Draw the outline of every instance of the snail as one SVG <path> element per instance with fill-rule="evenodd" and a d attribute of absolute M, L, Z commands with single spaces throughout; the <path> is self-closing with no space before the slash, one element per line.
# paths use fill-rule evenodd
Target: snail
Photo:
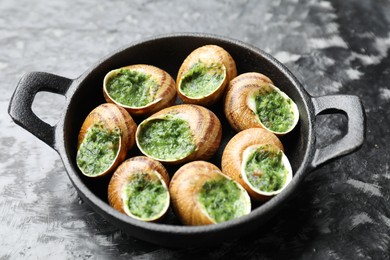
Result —
<path fill-rule="evenodd" d="M 220 122 L 216 115 L 208 109 L 198 105 L 182 104 L 166 108 L 154 114 L 143 121 L 139 125 L 136 132 L 136 143 L 140 151 L 145 155 L 159 161 L 170 164 L 175 164 L 187 162 L 193 160 L 207 160 L 211 158 L 217 150 L 221 141 L 222 133 L 222 127 Z"/>
<path fill-rule="evenodd" d="M 284 152 L 284 148 L 278 137 L 274 134 L 262 128 L 250 128 L 237 133 L 228 143 L 223 152 L 221 166 L 222 164 L 222 172 L 238 182 L 246 189 L 251 197 L 257 201 L 265 201 L 278 194 L 289 184 L 292 179 L 292 169 L 288 159 Z"/>
<path fill-rule="evenodd" d="M 77 153 L 76 158 L 77 165 L 83 174 L 89 177 L 96 177 L 103 176 L 113 171 L 125 158 L 128 151 L 135 145 L 135 138 L 136 124 L 132 118 L 126 110 L 113 104 L 108 103 L 104 103 L 95 108 L 88 114 L 81 127 L 78 137 Z"/>
<path fill-rule="evenodd" d="M 175 80 L 165 71 L 152 65 L 138 64 L 124 67 L 108 72 L 104 78 L 103 85 L 103 93 L 106 101 L 124 107 L 132 116 L 149 115 L 173 104 L 176 98 Z"/>
<path fill-rule="evenodd" d="M 225 116 L 232 127 L 237 131 L 255 127 L 263 128 L 278 135 L 284 135 L 291 131 L 296 125 L 299 119 L 299 112 L 296 104 L 287 95 L 274 85 L 270 79 L 262 74 L 255 72 L 248 72 L 240 75 L 230 81 L 227 93 L 225 99 L 224 108 Z"/>
<path fill-rule="evenodd" d="M 196 49 L 187 56 L 179 69 L 176 81 L 176 89 L 179 96 L 185 103 L 197 104 L 204 106 L 209 106 L 215 103 L 219 99 L 221 98 L 229 81 L 238 75 L 235 62 L 230 54 L 224 49 L 216 45 L 206 45 Z"/>
<path fill-rule="evenodd" d="M 173 176 L 169 187 L 171 198 L 171 202 L 175 213 L 182 223 L 186 225 L 205 225 L 219 223 L 234 219 L 250 213 L 251 209 L 251 203 L 249 195 L 241 185 L 229 177 L 223 174 L 219 168 L 209 162 L 203 161 L 194 161 L 184 165 L 177 170 Z"/>
<path fill-rule="evenodd" d="M 168 189 L 170 179 L 168 173 L 162 164 L 154 160 L 144 156 L 137 156 L 126 160 L 118 167 L 111 178 L 108 188 L 108 200 L 110 205 L 117 210 L 133 218 L 144 221 L 151 222 L 156 222 L 160 220 L 165 216 L 170 204 L 170 195 Z"/>

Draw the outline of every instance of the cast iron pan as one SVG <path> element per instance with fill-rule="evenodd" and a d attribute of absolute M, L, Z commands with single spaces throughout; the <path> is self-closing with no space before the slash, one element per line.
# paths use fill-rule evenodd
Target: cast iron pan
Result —
<path fill-rule="evenodd" d="M 161 36 L 134 43 L 111 54 L 77 78 L 71 79 L 43 72 L 30 72 L 21 79 L 10 102 L 9 113 L 14 121 L 47 144 L 59 153 L 71 181 L 82 199 L 106 219 L 134 237 L 160 245 L 178 247 L 207 246 L 236 238 L 254 230 L 277 212 L 298 187 L 306 174 L 327 161 L 354 151 L 362 145 L 365 134 L 365 118 L 362 105 L 357 96 L 337 95 L 317 97 L 311 97 L 286 67 L 271 56 L 263 51 L 242 42 L 214 35 L 198 34 L 174 34 Z M 83 121 L 89 112 L 104 101 L 102 91 L 103 78 L 108 71 L 127 65 L 140 63 L 153 65 L 165 69 L 174 79 L 182 62 L 191 51 L 206 44 L 216 44 L 227 50 L 235 60 L 239 74 L 252 71 L 260 72 L 270 77 L 277 86 L 294 100 L 299 108 L 300 120 L 294 131 L 281 139 L 294 172 L 293 180 L 283 192 L 262 205 L 258 205 L 249 215 L 230 221 L 214 225 L 190 227 L 181 225 L 171 211 L 164 223 L 147 223 L 133 219 L 111 208 L 107 202 L 107 184 L 109 179 L 92 180 L 82 176 L 75 163 L 76 154 L 77 136 Z M 312 127 L 318 114 L 344 113 L 348 120 L 348 133 L 339 140 L 321 148 L 316 147 L 316 138 Z M 66 99 L 65 108 L 60 120 L 55 126 L 51 126 L 40 119 L 33 113 L 31 108 L 35 95 L 41 91 L 47 91 L 64 95 Z M 224 117 L 221 104 L 216 104 L 212 109 L 221 120 L 223 126 L 223 139 L 221 147 L 212 160 L 220 168 L 220 158 L 224 147 L 234 134 Z M 135 148 L 129 157 L 140 153 Z M 172 177 L 175 169 L 171 167 L 168 169 Z"/>

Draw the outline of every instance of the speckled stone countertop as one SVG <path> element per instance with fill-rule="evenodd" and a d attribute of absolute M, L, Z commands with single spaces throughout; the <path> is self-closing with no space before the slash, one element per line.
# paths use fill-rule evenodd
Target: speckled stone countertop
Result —
<path fill-rule="evenodd" d="M 137 0 L 133 1 L 53 0 L 19 1 L 1 0 L 0 5 L 0 69 L 2 94 L 0 100 L 0 259 L 176 259 L 190 257 L 200 259 L 390 259 L 390 147 L 390 2 L 386 0 L 369 1 L 363 0 L 339 1 L 335 0 L 219 1 L 200 0 L 194 1 L 167 0 L 161 1 Z M 304 86 L 310 95 L 347 94 L 357 95 L 363 102 L 367 118 L 367 133 L 365 142 L 361 149 L 351 154 L 328 163 L 308 174 L 298 193 L 281 212 L 262 229 L 240 239 L 211 248 L 169 249 L 138 240 L 121 231 L 106 221 L 79 198 L 66 173 L 58 154 L 48 146 L 14 123 L 7 113 L 10 98 L 22 74 L 32 71 L 44 71 L 74 79 L 112 51 L 137 40 L 157 35 L 174 32 L 198 32 L 218 34 L 246 42 L 270 53 L 289 68 Z M 320 146 L 336 140 L 346 133 L 346 118 L 338 115 L 318 116 L 315 130 Z M 39 92 L 33 105 L 34 112 L 45 121 L 54 125 L 63 111 L 64 96 Z"/>

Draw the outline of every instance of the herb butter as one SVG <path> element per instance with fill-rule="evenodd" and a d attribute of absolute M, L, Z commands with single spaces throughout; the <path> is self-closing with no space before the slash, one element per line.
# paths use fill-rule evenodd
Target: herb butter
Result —
<path fill-rule="evenodd" d="M 132 215 L 141 219 L 152 219 L 161 215 L 161 213 L 165 208 L 169 197 L 167 188 L 163 185 L 161 180 L 157 177 L 153 177 L 145 173 L 139 173 L 134 175 L 126 186 L 124 190 L 125 194 L 125 202 L 128 210 Z"/>
<path fill-rule="evenodd" d="M 115 159 L 117 155 L 119 147 L 120 139 L 120 134 L 118 129 L 113 131 L 109 131 L 99 124 L 95 124 L 88 130 L 84 139 L 80 145 L 79 149 L 77 152 L 76 161 L 78 166 L 83 173 L 88 176 L 95 176 L 100 174 L 105 171 L 111 166 Z"/>
<path fill-rule="evenodd" d="M 200 61 L 192 66 L 183 76 L 181 82 L 180 89 L 182 93 L 188 97 L 193 98 L 199 98 L 207 96 L 214 92 L 221 84 L 223 81 L 226 73 L 222 64 L 218 63 L 214 63 L 210 65 L 204 63 Z"/>
<path fill-rule="evenodd" d="M 106 89 L 108 94 L 112 99 L 121 104 L 131 107 L 139 107 L 146 106 L 154 100 L 154 93 L 157 91 L 158 85 L 157 81 L 151 77 L 151 75 L 134 70 L 120 69 L 119 72 L 110 77 L 107 81 L 106 85 Z"/>
<path fill-rule="evenodd" d="M 245 163 L 245 167 L 244 169 L 247 179 L 251 185 L 260 191 L 271 192 L 277 191 L 283 187 L 286 181 L 288 171 L 283 163 L 283 152 L 278 149 L 269 148 L 268 144 L 263 146 L 260 146 L 249 154 L 248 158 Z"/>
<path fill-rule="evenodd" d="M 227 178 L 223 177 L 218 179 L 210 180 L 205 182 L 200 190 L 199 195 L 199 201 L 203 206 L 209 216 L 218 223 L 234 219 L 247 214 L 247 204 L 242 193 L 243 191 L 239 187 L 237 183 Z"/>
<path fill-rule="evenodd" d="M 138 137 L 138 143 L 141 149 L 148 155 L 161 160 L 175 160 L 183 158 L 195 151 L 196 147 L 194 143 L 190 127 L 188 122 L 182 119 L 171 116 L 167 116 L 163 118 L 154 119 L 147 121 L 140 126 Z"/>
<path fill-rule="evenodd" d="M 295 116 L 293 106 L 293 101 L 289 98 L 284 96 L 278 91 L 273 89 L 269 91 L 260 92 L 256 94 L 255 99 L 256 108 L 255 112 L 259 119 L 262 124 L 266 127 L 272 131 L 277 132 L 284 132 L 289 130 L 294 124 L 295 120 Z"/>

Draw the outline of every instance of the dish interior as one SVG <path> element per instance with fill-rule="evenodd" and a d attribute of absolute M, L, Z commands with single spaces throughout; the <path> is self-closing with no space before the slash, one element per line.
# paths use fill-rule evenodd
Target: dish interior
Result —
<path fill-rule="evenodd" d="M 300 115 L 298 124 L 293 131 L 281 138 L 286 154 L 290 161 L 294 175 L 302 174 L 300 170 L 309 149 L 310 125 L 310 116 L 307 101 L 307 95 L 297 81 L 293 79 L 289 72 L 284 71 L 272 57 L 258 50 L 233 41 L 209 37 L 177 36 L 151 40 L 133 45 L 127 48 L 120 50 L 97 65 L 78 79 L 79 84 L 70 100 L 64 119 L 64 145 L 70 164 L 81 180 L 98 198 L 107 203 L 107 188 L 110 176 L 99 179 L 93 179 L 83 176 L 78 169 L 75 161 L 77 149 L 77 137 L 83 121 L 90 111 L 100 104 L 105 102 L 102 89 L 104 76 L 111 70 L 134 64 L 147 64 L 156 66 L 166 71 L 175 79 L 180 66 L 184 60 L 194 49 L 207 44 L 216 44 L 223 48 L 231 54 L 236 63 L 238 75 L 247 72 L 259 72 L 269 77 L 277 86 L 294 100 L 298 107 Z M 217 152 L 210 161 L 220 168 L 220 163 L 223 150 L 227 143 L 235 133 L 229 125 L 224 115 L 222 101 L 209 108 L 219 117 L 223 127 L 223 135 L 221 144 Z M 171 211 L 167 218 L 166 223 L 176 225 L 181 225 Z M 130 157 L 141 154 L 135 145 L 127 157 Z M 180 165 L 166 167 L 171 177 Z M 145 118 L 134 118 L 137 124 Z M 176 103 L 182 103 L 178 98 Z"/>

